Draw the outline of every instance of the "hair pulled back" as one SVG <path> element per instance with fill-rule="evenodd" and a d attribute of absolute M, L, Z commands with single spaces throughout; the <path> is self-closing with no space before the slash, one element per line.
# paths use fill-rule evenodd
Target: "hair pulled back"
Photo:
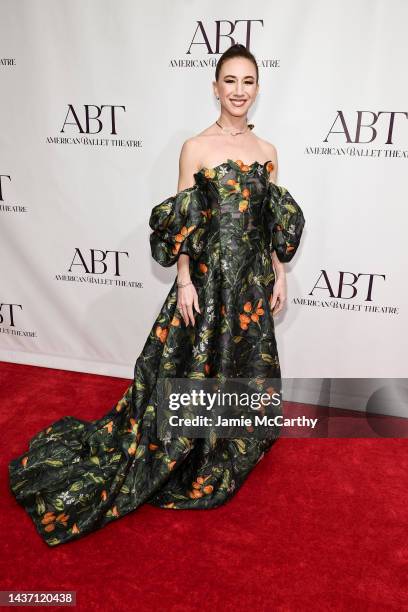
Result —
<path fill-rule="evenodd" d="M 217 63 L 215 71 L 215 78 L 218 82 L 220 72 L 222 65 L 226 60 L 237 57 L 243 57 L 249 59 L 254 64 L 256 71 L 256 82 L 258 83 L 259 78 L 259 74 L 257 62 L 255 57 L 243 44 L 235 43 L 226 50 L 220 57 Z"/>

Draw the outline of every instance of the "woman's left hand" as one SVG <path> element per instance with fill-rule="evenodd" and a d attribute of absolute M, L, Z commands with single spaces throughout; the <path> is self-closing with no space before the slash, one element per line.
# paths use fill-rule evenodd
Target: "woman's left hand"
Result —
<path fill-rule="evenodd" d="M 287 297 L 286 282 L 286 274 L 284 271 L 280 271 L 279 276 L 276 277 L 272 294 L 271 294 L 269 302 L 273 317 L 282 310 L 286 302 Z"/>

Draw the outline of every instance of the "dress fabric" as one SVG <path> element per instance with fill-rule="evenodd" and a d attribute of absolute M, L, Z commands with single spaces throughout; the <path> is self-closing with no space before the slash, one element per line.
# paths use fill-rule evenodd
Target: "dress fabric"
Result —
<path fill-rule="evenodd" d="M 28 450 L 9 462 L 9 480 L 11 492 L 31 517 L 40 536 L 51 547 L 82 537 L 118 519 L 145 503 L 168 509 L 211 509 L 223 504 L 233 496 L 276 439 L 238 438 L 188 438 L 182 436 L 163 441 L 158 438 L 156 427 L 157 415 L 157 378 L 177 377 L 201 379 L 211 377 L 281 378 L 273 319 L 268 301 L 276 282 L 270 254 L 275 250 L 280 262 L 289 262 L 297 251 L 305 222 L 302 210 L 287 189 L 270 182 L 271 161 L 249 165 L 229 159 L 213 168 L 203 168 L 194 175 L 195 183 L 154 206 L 150 216 L 150 244 L 152 257 L 163 267 L 173 266 L 181 253 L 189 254 L 191 279 L 196 287 L 201 314 L 195 311 L 195 326 L 186 326 L 177 305 L 177 287 L 175 279 L 135 364 L 133 381 L 110 411 L 102 417 L 91 422 L 67 415 L 40 431 L 28 442 Z"/>

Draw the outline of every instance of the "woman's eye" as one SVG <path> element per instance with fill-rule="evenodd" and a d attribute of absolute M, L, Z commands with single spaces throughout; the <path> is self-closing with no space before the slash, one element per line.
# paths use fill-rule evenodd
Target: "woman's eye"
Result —
<path fill-rule="evenodd" d="M 229 83 L 233 83 L 235 81 L 231 80 L 226 80 L 225 82 Z M 254 83 L 252 81 L 248 81 L 246 82 L 245 83 L 245 84 L 249 84 L 250 85 Z"/>

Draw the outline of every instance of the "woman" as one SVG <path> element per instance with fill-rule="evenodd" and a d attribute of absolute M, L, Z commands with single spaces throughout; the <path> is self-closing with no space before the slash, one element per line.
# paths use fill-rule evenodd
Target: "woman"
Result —
<path fill-rule="evenodd" d="M 254 56 L 241 45 L 234 45 L 221 56 L 217 65 L 214 91 L 221 104 L 221 115 L 212 126 L 185 142 L 181 150 L 178 192 L 154 207 L 150 217 L 152 257 L 163 266 L 177 265 L 177 277 L 172 286 L 135 365 L 133 381 L 117 404 L 102 418 L 90 422 L 65 416 L 31 438 L 28 451 L 9 463 L 11 492 L 32 518 L 39 534 L 50 547 L 65 543 L 94 531 L 134 510 L 144 503 L 171 509 L 200 509 L 215 508 L 230 499 L 241 486 L 252 469 L 276 441 L 276 434 L 262 438 L 249 435 L 225 438 L 212 432 L 199 437 L 173 434 L 161 436 L 158 418 L 162 389 L 158 381 L 169 383 L 173 379 L 198 382 L 249 379 L 258 390 L 274 391 L 276 387 L 267 386 L 269 380 L 280 380 L 281 375 L 272 318 L 281 310 L 286 299 L 284 263 L 292 259 L 299 245 L 305 221 L 302 211 L 287 189 L 276 185 L 277 159 L 275 147 L 255 136 L 247 122 L 247 114 L 258 92 L 258 68 Z"/>
<path fill-rule="evenodd" d="M 178 186 L 178 192 L 195 183 L 194 174 L 202 169 L 217 169 L 219 160 L 224 161 L 228 158 L 239 160 L 261 160 L 266 158 L 268 162 L 269 180 L 276 183 L 278 165 L 276 148 L 270 143 L 257 137 L 251 130 L 253 126 L 247 123 L 247 114 L 259 91 L 258 68 L 254 57 L 243 45 L 237 44 L 229 48 L 221 57 L 217 64 L 213 86 L 216 99 L 220 100 L 221 112 L 216 122 L 195 137 L 185 142 L 181 150 L 179 167 L 180 171 Z M 182 255 L 178 261 L 178 279 L 183 286 L 178 290 L 178 305 L 186 323 L 194 324 L 193 306 L 197 309 L 197 292 L 190 282 L 189 265 L 189 257 Z M 286 299 L 286 285 L 285 268 L 277 256 L 276 251 L 272 251 L 272 258 L 275 275 L 274 289 L 271 295 L 270 306 L 274 315 L 281 311 Z"/>

